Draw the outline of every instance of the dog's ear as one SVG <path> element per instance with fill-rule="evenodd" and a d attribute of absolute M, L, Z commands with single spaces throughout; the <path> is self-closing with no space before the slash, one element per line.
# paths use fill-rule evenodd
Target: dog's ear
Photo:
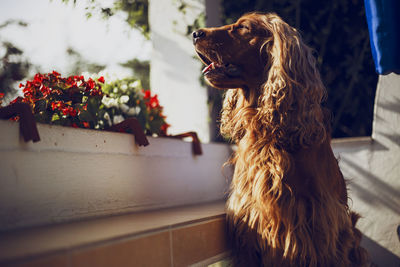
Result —
<path fill-rule="evenodd" d="M 265 21 L 263 22 L 265 27 L 270 33 L 262 47 L 260 53 L 263 60 L 267 60 L 265 67 L 265 82 L 261 89 L 261 95 L 257 104 L 261 107 L 260 117 L 268 117 L 272 129 L 274 124 L 277 130 L 276 134 L 280 136 L 284 139 L 290 137 L 283 146 L 293 149 L 300 147 L 308 147 L 313 144 L 322 142 L 325 137 L 325 130 L 323 124 L 323 116 L 321 108 L 321 103 L 325 95 L 325 89 L 320 79 L 319 73 L 315 65 L 315 60 L 312 54 L 312 49 L 304 44 L 299 33 L 293 28 L 286 23 L 278 16 L 274 14 L 268 14 Z"/>
<path fill-rule="evenodd" d="M 264 71 L 265 81 L 262 89 L 261 104 L 264 106 L 274 110 L 276 114 L 285 114 L 289 111 L 296 100 L 293 96 L 294 87 L 297 87 L 300 76 L 299 72 L 301 72 L 298 67 L 301 55 L 300 46 L 296 37 L 297 32 L 276 15 L 272 14 L 268 14 L 264 23 L 268 36 L 262 46 L 260 53 L 261 58 L 265 63 Z M 299 96 L 304 99 L 304 94 Z"/>

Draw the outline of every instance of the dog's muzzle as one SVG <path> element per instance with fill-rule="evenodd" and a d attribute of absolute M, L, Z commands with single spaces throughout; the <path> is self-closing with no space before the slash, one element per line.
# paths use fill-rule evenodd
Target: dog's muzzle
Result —
<path fill-rule="evenodd" d="M 192 39 L 194 45 L 200 38 L 201 38 L 205 36 L 205 32 L 202 30 L 196 30 L 198 31 L 194 31 L 192 34 Z"/>

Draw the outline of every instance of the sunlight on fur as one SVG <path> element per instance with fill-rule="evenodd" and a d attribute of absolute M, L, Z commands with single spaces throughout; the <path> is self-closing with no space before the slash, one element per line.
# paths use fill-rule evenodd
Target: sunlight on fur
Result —
<path fill-rule="evenodd" d="M 211 86 L 221 89 L 227 89 L 221 117 L 221 133 L 231 138 L 238 148 L 231 161 L 235 168 L 230 194 L 227 205 L 228 226 L 235 266 L 365 266 L 368 258 L 365 250 L 359 246 L 362 234 L 354 227 L 359 216 L 348 209 L 346 185 L 330 145 L 330 113 L 321 106 L 326 97 L 326 91 L 320 77 L 311 48 L 304 44 L 299 33 L 275 14 L 264 14 L 253 13 L 242 16 L 236 23 L 216 28 L 201 29 L 193 33 L 195 48 L 201 60 L 208 66 L 203 76 Z"/>

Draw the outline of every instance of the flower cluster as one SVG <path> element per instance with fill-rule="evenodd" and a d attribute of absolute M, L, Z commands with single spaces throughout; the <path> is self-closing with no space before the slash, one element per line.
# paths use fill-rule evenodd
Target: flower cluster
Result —
<path fill-rule="evenodd" d="M 152 95 L 149 90 L 143 90 L 140 81 L 132 78 L 125 78 L 106 84 L 103 88 L 103 92 L 107 95 L 102 98 L 102 104 L 100 114 L 101 121 L 100 123 L 104 125 L 108 125 L 117 123 L 131 117 L 137 118 L 146 134 L 150 135 L 154 134 L 159 135 L 166 135 L 169 126 L 166 122 L 163 113 L 163 108 L 159 103 L 157 95 Z"/>
<path fill-rule="evenodd" d="M 20 85 L 23 93 L 23 97 L 18 97 L 10 103 L 21 102 L 30 104 L 34 113 L 36 120 L 42 123 L 49 123 L 76 127 L 93 128 L 96 126 L 97 122 L 98 107 L 100 106 L 101 100 L 104 95 L 101 88 L 105 78 L 101 77 L 96 81 L 90 78 L 87 80 L 82 76 L 71 76 L 64 79 L 59 72 L 53 71 L 52 73 L 44 74 L 37 73 L 32 80 Z"/>
<path fill-rule="evenodd" d="M 23 97 L 18 97 L 10 103 L 21 102 L 30 104 L 34 113 L 35 118 L 38 122 L 55 124 L 67 126 L 99 129 L 103 129 L 123 121 L 128 118 L 132 117 L 136 117 L 142 126 L 146 134 L 166 135 L 168 125 L 162 112 L 163 108 L 159 103 L 157 95 L 152 95 L 150 91 L 143 90 L 140 81 L 135 79 L 130 78 L 119 80 L 106 84 L 103 76 L 96 79 L 89 78 L 85 80 L 84 76 L 72 76 L 64 78 L 57 72 L 53 71 L 52 73 L 44 74 L 37 73 L 32 80 L 20 85 L 23 93 Z M 0 101 L 4 95 L 0 94 Z M 18 117 L 12 119 L 18 121 Z"/>

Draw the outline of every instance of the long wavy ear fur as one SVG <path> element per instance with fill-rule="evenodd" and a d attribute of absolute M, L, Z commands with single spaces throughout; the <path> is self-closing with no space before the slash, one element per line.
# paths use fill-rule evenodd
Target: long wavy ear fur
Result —
<path fill-rule="evenodd" d="M 263 22 L 272 35 L 271 39 L 266 41 L 264 46 L 269 56 L 270 67 L 266 70 L 269 74 L 266 82 L 263 86 L 263 91 L 259 101 L 260 112 L 257 119 L 264 120 L 265 124 L 270 125 L 270 130 L 272 130 L 278 141 L 278 145 L 289 151 L 295 151 L 301 148 L 306 148 L 314 144 L 323 142 L 326 136 L 321 107 L 321 102 L 325 99 L 326 91 L 321 81 L 311 49 L 303 43 L 299 33 L 276 15 L 272 14 L 264 17 Z"/>

